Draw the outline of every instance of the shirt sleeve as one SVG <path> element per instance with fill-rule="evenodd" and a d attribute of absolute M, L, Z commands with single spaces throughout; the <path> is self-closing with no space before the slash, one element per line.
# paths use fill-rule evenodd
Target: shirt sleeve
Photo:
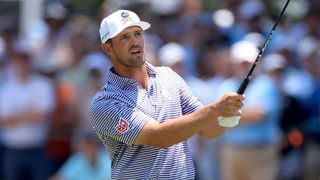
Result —
<path fill-rule="evenodd" d="M 199 99 L 195 96 L 194 95 L 187 84 L 183 78 L 173 71 L 171 69 L 171 73 L 176 77 L 179 87 L 180 93 L 180 98 L 182 110 L 183 115 L 191 113 L 203 106 Z"/>
<path fill-rule="evenodd" d="M 143 128 L 146 122 L 152 118 L 134 107 L 130 107 L 126 104 L 118 100 L 108 99 L 102 99 L 93 102 L 91 106 L 90 114 L 93 127 L 95 131 L 101 135 L 110 137 L 116 140 L 124 143 L 129 146 L 132 146 L 135 139 Z"/>

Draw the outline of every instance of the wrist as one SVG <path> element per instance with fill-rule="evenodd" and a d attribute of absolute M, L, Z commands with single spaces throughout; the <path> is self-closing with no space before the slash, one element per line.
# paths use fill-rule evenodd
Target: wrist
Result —
<path fill-rule="evenodd" d="M 212 118 L 216 119 L 220 116 L 219 115 L 216 104 L 214 103 L 208 105 L 210 110 L 209 109 L 210 115 L 211 120 Z"/>

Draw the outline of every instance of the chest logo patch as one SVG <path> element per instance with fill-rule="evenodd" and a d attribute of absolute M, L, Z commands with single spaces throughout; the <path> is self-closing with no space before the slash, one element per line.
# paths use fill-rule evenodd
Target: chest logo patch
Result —
<path fill-rule="evenodd" d="M 128 121 L 123 118 L 120 117 L 120 119 L 116 127 L 115 127 L 117 131 L 121 133 L 125 133 L 128 129 Z"/>
<path fill-rule="evenodd" d="M 164 88 L 161 92 L 161 97 L 163 102 L 169 100 L 171 98 L 170 95 L 169 91 L 165 89 Z"/>

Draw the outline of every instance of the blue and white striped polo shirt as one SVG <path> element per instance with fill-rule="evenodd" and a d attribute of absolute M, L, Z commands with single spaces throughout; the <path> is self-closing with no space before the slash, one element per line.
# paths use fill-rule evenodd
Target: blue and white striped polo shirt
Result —
<path fill-rule="evenodd" d="M 161 148 L 143 145 L 134 145 L 133 142 L 147 121 L 153 118 L 159 123 L 186 114 L 193 112 L 202 106 L 198 99 L 193 96 L 187 85 L 182 78 L 169 68 L 165 67 L 155 67 L 150 64 L 146 63 L 149 77 L 148 87 L 147 91 L 139 84 L 135 80 L 122 77 L 115 74 L 112 69 L 108 72 L 106 85 L 97 93 L 93 99 L 91 107 L 91 114 L 92 124 L 94 129 L 102 141 L 112 160 L 112 179 L 194 179 L 195 173 L 191 155 L 188 149 L 187 142 L 182 142 L 167 148 Z"/>

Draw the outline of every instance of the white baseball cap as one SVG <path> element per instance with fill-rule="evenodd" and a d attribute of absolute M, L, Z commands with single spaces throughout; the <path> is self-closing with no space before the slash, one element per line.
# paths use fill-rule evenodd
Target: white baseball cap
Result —
<path fill-rule="evenodd" d="M 255 60 L 259 52 L 259 51 L 255 44 L 252 42 L 244 40 L 241 40 L 232 45 L 230 51 L 232 60 L 236 63 L 240 63 L 245 62 L 253 63 Z"/>
<path fill-rule="evenodd" d="M 117 10 L 103 19 L 101 23 L 99 31 L 100 35 L 101 42 L 103 43 L 119 34 L 120 32 L 129 27 L 135 26 L 139 26 L 143 30 L 144 30 L 148 29 L 151 25 L 147 22 L 141 21 L 137 14 L 131 11 L 127 10 Z"/>
<path fill-rule="evenodd" d="M 171 66 L 179 62 L 183 62 L 183 61 L 185 58 L 185 51 L 182 45 L 173 42 L 169 42 L 163 46 L 158 50 L 158 56 L 161 64 L 165 66 Z"/>
<path fill-rule="evenodd" d="M 287 62 L 285 57 L 283 55 L 275 53 L 274 53 L 267 55 L 262 61 L 262 68 L 267 72 L 273 71 L 276 70 L 280 70 L 286 68 L 286 66 Z"/>

